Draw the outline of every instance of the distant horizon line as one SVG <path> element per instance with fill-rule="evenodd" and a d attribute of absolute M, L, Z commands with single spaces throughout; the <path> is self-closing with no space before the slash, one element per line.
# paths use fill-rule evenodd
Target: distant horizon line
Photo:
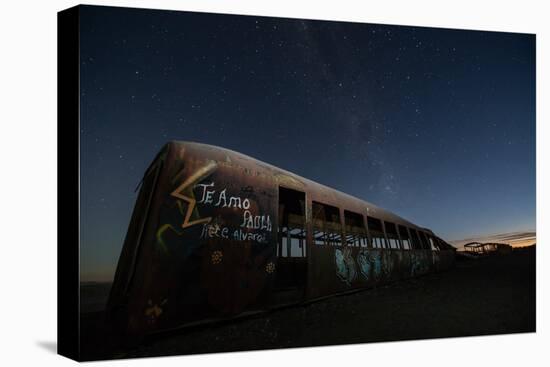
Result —
<path fill-rule="evenodd" d="M 525 243 L 534 240 L 536 244 L 536 230 L 527 230 L 523 231 L 517 231 L 484 235 L 470 236 L 466 238 L 455 240 L 447 241 L 455 247 L 460 248 L 465 244 L 471 242 L 498 242 L 507 243 L 514 246 L 514 243 Z"/>
<path fill-rule="evenodd" d="M 522 230 L 507 232 L 496 232 L 485 234 L 478 234 L 472 235 L 458 239 L 454 239 L 450 241 L 459 241 L 473 239 L 487 237 L 504 237 L 512 235 L 523 234 L 527 234 L 531 233 L 536 234 L 536 229 L 525 229 L 527 230 Z"/>

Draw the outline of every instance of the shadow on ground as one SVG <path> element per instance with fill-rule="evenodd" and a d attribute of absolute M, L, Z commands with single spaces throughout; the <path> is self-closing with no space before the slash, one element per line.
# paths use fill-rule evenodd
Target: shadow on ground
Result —
<path fill-rule="evenodd" d="M 52 353 L 57 354 L 57 342 L 53 341 L 37 341 L 36 344 L 41 347 L 47 351 Z"/>

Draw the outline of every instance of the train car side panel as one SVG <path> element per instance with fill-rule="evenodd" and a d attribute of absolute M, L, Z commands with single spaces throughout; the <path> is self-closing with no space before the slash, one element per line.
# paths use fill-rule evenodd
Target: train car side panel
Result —
<path fill-rule="evenodd" d="M 128 305 L 128 332 L 145 334 L 170 329 L 199 320 L 230 317 L 251 309 L 265 309 L 269 288 L 275 271 L 274 254 L 276 208 L 274 204 L 276 194 L 268 179 L 220 154 L 206 154 L 190 147 L 171 144 L 154 198 L 157 207 L 151 214 L 140 250 Z"/>

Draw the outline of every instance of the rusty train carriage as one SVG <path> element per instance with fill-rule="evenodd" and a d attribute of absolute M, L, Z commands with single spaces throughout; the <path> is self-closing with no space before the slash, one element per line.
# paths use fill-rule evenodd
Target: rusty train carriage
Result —
<path fill-rule="evenodd" d="M 108 303 L 108 315 L 129 335 L 144 335 L 205 321 L 228 318 L 252 312 L 257 312 L 286 304 L 297 303 L 448 268 L 454 261 L 454 249 L 427 229 L 421 228 L 387 211 L 353 197 L 239 153 L 221 148 L 197 143 L 171 142 L 162 149 L 145 174 L 119 261 Z"/>

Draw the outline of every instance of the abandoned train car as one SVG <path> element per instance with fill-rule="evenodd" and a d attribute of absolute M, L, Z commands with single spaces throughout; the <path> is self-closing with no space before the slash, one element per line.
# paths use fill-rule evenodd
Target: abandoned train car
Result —
<path fill-rule="evenodd" d="M 127 333 L 140 336 L 207 321 L 223 319 L 266 310 L 283 305 L 298 303 L 448 268 L 454 263 L 455 249 L 433 233 L 374 205 L 234 151 L 202 144 L 185 142 L 169 142 L 161 151 L 145 173 L 119 260 L 107 307 L 108 316 Z"/>

